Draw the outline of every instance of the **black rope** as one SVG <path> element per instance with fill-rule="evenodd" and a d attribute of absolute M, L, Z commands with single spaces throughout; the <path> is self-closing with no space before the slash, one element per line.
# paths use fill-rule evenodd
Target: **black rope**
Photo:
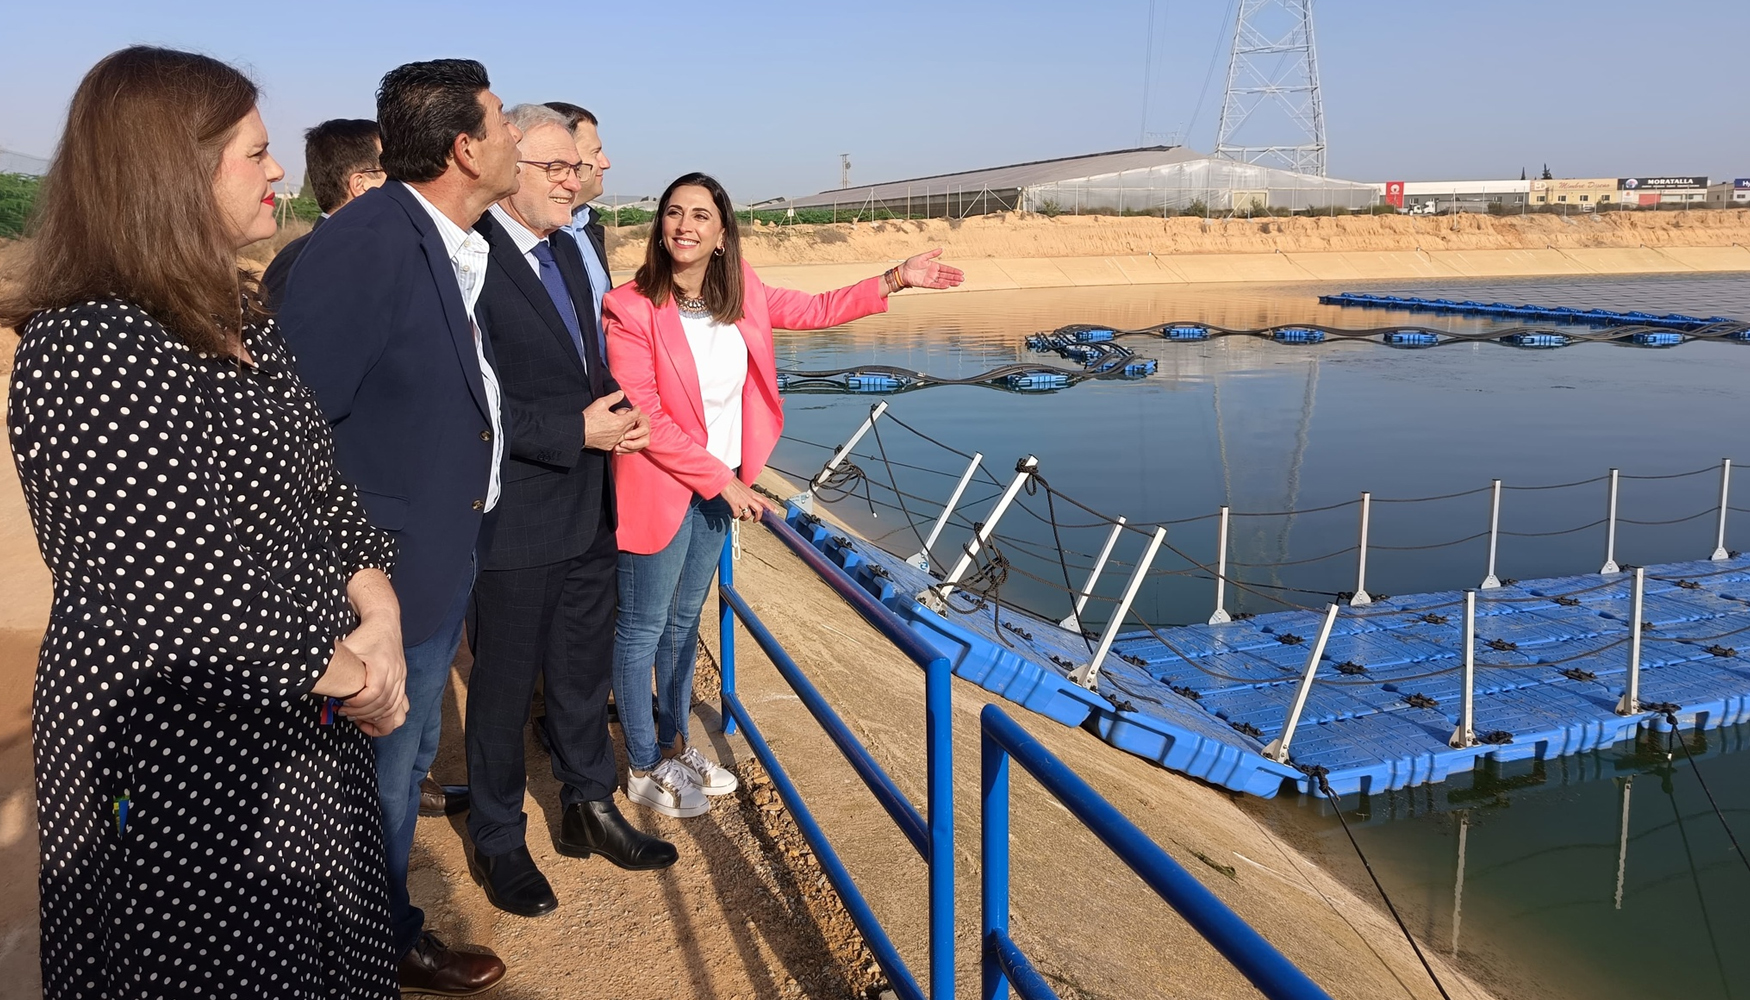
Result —
<path fill-rule="evenodd" d="M 1695 514 L 1683 517 L 1666 520 L 1637 520 L 1625 518 L 1619 518 L 1619 523 L 1643 526 L 1659 526 L 1683 523 L 1716 513 L 1718 509 L 1717 506 L 1705 509 Z"/>
<path fill-rule="evenodd" d="M 1392 916 L 1420 962 L 1444 1000 L 1452 1000 L 1447 991 L 1393 903 L 1346 821 L 1340 800 L 1327 781 L 1327 770 L 1321 766 L 1299 768 L 1317 782 L 1318 787 L 1330 800 L 1348 839 Z"/>
<path fill-rule="evenodd" d="M 1525 486 L 1503 484 L 1503 490 L 1522 491 L 1541 491 L 1565 489 L 1602 482 L 1608 479 L 1608 474 L 1578 481 L 1556 484 Z"/>
<path fill-rule="evenodd" d="M 1682 739 L 1674 709 L 1667 710 L 1664 715 L 1675 737 L 1675 741 L 1681 745 L 1698 783 L 1725 831 L 1734 849 L 1747 869 L 1750 870 L 1750 857 L 1746 855 L 1735 834 L 1704 778 L 1697 762 L 1686 741 Z"/>
<path fill-rule="evenodd" d="M 898 503 L 903 519 L 911 530 L 919 545 L 919 550 L 926 560 L 932 558 L 933 554 L 929 552 L 927 543 L 905 503 L 904 495 L 899 489 L 892 465 L 888 458 L 881 436 L 878 420 L 874 420 L 871 426 L 880 457 L 887 472 L 893 491 L 898 499 Z"/>
<path fill-rule="evenodd" d="M 1064 590 L 1070 595 L 1070 619 L 1079 621 L 1074 589 L 1065 557 L 1055 508 L 1054 491 L 1047 480 L 1039 473 L 1036 466 L 1028 466 L 1023 463 L 1017 465 L 1017 472 L 1025 471 L 1028 475 L 1026 488 L 1029 495 L 1035 495 L 1041 487 L 1045 491 L 1054 541 L 1059 555 L 1058 562 L 1063 575 Z M 1080 631 L 1089 653 L 1093 653 L 1093 645 L 1085 630 Z"/>

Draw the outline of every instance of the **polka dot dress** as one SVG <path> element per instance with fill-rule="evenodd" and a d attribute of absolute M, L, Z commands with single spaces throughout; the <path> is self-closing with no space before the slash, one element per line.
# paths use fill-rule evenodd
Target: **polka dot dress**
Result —
<path fill-rule="evenodd" d="M 245 332 L 254 366 L 191 351 L 133 305 L 97 301 L 39 314 L 21 332 L 9 402 L 11 442 L 41 552 L 54 577 L 54 603 L 34 682 L 33 743 L 41 844 L 41 960 L 46 998 L 380 997 L 397 995 L 372 751 L 365 735 L 343 719 L 324 725 L 321 698 L 309 694 L 339 637 L 355 626 L 344 585 L 358 568 L 390 566 L 393 542 L 368 524 L 353 489 L 336 476 L 329 430 L 271 323 Z"/>

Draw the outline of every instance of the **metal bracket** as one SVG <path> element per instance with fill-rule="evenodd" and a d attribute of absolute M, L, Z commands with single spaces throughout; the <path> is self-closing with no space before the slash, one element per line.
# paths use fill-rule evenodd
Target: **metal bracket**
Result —
<path fill-rule="evenodd" d="M 1126 524 L 1126 517 L 1120 516 L 1116 520 L 1094 565 L 1075 602 L 1073 613 L 1060 622 L 1061 627 L 1078 632 L 1082 631 L 1080 617 Z"/>
<path fill-rule="evenodd" d="M 1449 741 L 1449 746 L 1460 749 L 1477 745 L 1474 722 L 1475 640 L 1476 591 L 1467 590 L 1465 594 L 1465 615 L 1463 629 L 1463 681 L 1462 704 L 1459 721 Z"/>
<path fill-rule="evenodd" d="M 1096 690 L 1099 672 L 1122 624 L 1166 536 L 1166 527 L 1157 527 L 1142 559 L 1138 564 L 1129 581 L 1119 603 L 1105 629 L 1099 644 L 1090 662 L 1072 672 L 1069 676 L 1070 680 L 1091 691 Z"/>
<path fill-rule="evenodd" d="M 1631 607 L 1631 643 L 1627 686 L 1615 710 L 1616 714 L 1623 716 L 1638 714 L 1640 710 L 1639 691 L 1644 584 L 1644 569 L 1637 567 L 1634 571 Z"/>
<path fill-rule="evenodd" d="M 976 555 L 994 532 L 998 523 L 1039 465 L 1037 458 L 1029 454 L 1017 464 L 1015 476 L 983 525 L 967 544 L 954 568 L 945 578 L 941 585 L 928 588 L 916 595 L 917 600 L 932 610 L 941 613 L 947 611 L 947 599 L 971 565 Z"/>
<path fill-rule="evenodd" d="M 963 494 L 980 465 L 983 455 L 975 452 L 932 530 L 924 541 L 922 550 L 907 559 L 907 563 L 927 573 L 930 568 L 930 554 L 940 535 L 949 521 Z"/>
<path fill-rule="evenodd" d="M 1294 733 L 1309 695 L 1313 680 L 1339 610 L 1338 605 L 1333 603 L 1327 606 L 1325 617 L 1318 636 L 1311 650 L 1302 680 L 1281 734 L 1264 749 L 1263 756 L 1279 763 L 1286 763 L 1290 757 L 1290 748 Z"/>

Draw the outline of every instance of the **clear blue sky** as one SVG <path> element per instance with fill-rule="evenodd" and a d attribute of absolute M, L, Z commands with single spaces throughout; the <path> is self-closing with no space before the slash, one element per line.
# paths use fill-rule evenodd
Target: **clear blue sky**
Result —
<path fill-rule="evenodd" d="M 276 150 L 293 178 L 302 177 L 301 129 L 327 117 L 372 117 L 374 85 L 385 70 L 403 61 L 448 56 L 480 58 L 506 102 L 570 100 L 596 111 L 611 158 L 608 194 L 647 195 L 684 170 L 710 170 L 742 201 L 836 187 L 839 152 L 852 154 L 854 184 L 1132 146 L 1140 130 L 1148 0 L 801 3 L 406 2 L 306 0 L 272 5 L 74 0 L 19 5 L 7 16 L 8 52 L 0 70 L 0 146 L 46 157 L 53 149 L 71 90 L 97 57 L 139 41 L 200 50 L 245 67 L 265 89 L 263 110 Z M 1362 180 L 1514 177 L 1547 163 L 1558 176 L 1685 174 L 1750 177 L 1750 127 L 1744 112 L 1746 0 L 1326 1 L 1316 7 L 1331 175 Z M 1158 0 L 1149 132 L 1185 130 L 1187 145 L 1213 147 L 1224 76 L 1231 0 Z"/>

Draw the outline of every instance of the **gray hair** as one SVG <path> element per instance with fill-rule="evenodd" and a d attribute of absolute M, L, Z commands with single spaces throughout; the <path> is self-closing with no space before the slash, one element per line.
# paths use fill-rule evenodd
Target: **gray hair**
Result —
<path fill-rule="evenodd" d="M 506 111 L 506 117 L 519 131 L 526 134 L 534 128 L 545 125 L 553 125 L 570 132 L 569 122 L 566 116 L 541 104 L 525 103 L 514 106 Z"/>

